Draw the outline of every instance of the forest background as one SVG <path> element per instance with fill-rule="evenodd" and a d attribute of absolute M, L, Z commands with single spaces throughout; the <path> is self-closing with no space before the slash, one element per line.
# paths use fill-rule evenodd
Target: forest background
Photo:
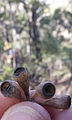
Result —
<path fill-rule="evenodd" d="M 72 0 L 45 0 L 47 1 L 41 0 L 0 0 L 0 81 L 6 80 L 9 79 L 13 80 L 13 72 L 16 67 L 18 67 L 22 66 L 27 68 L 31 75 L 31 80 L 30 78 L 31 84 L 31 89 L 32 89 L 42 81 L 48 80 L 53 83 L 55 84 L 56 88 L 57 89 L 56 94 L 64 94 L 62 93 L 68 94 L 72 96 L 72 45 Z"/>

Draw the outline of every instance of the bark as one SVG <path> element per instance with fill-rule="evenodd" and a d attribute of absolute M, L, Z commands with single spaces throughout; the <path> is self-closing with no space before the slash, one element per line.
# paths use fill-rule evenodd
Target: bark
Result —
<path fill-rule="evenodd" d="M 38 15 L 36 9 L 37 11 L 37 7 L 35 2 L 32 7 L 32 33 L 33 31 L 32 35 L 33 33 L 32 38 L 33 44 L 35 48 L 36 53 L 35 51 L 36 57 L 40 62 L 42 59 L 41 49 L 40 46 L 39 33 L 38 27 L 37 24 L 37 17 Z"/>
<path fill-rule="evenodd" d="M 27 6 L 25 2 L 23 2 L 24 6 L 25 9 L 28 17 L 28 24 L 29 32 L 28 30 L 29 38 L 28 44 L 29 42 L 28 46 L 30 51 L 30 54 L 34 54 L 39 61 L 43 60 L 42 59 L 41 49 L 40 45 L 39 34 L 38 26 L 37 26 L 38 12 L 37 14 L 38 7 L 35 1 L 34 3 L 33 3 L 31 8 L 28 8 L 31 6 Z"/>

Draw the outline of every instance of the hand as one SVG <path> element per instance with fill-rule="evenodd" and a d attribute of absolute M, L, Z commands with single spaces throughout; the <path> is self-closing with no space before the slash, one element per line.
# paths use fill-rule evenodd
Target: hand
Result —
<path fill-rule="evenodd" d="M 44 106 L 43 106 L 48 112 L 50 115 L 51 119 L 52 120 L 72 120 L 72 107 L 71 107 L 67 110 L 61 111 L 50 107 Z M 4 97 L 0 92 L 0 120 L 2 116 L 5 111 L 12 106 L 17 103 L 21 102 L 22 101 L 15 98 L 8 98 Z M 48 119 L 49 120 L 50 120 L 50 118 Z M 15 120 L 16 120 L 16 119 L 15 118 Z M 18 120 L 18 119 L 17 118 L 17 120 Z"/>

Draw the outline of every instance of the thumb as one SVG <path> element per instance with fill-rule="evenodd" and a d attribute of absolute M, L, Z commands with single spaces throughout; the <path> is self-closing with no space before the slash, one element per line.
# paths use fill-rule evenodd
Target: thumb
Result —
<path fill-rule="evenodd" d="M 4 114 L 1 119 L 2 120 L 51 120 L 50 115 L 48 113 L 43 107 L 36 103 L 30 102 L 26 101 L 28 102 L 22 102 L 15 105 L 9 108 Z"/>

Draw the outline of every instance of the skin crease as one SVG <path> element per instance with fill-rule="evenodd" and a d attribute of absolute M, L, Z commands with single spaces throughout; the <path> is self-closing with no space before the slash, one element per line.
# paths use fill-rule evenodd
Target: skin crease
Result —
<path fill-rule="evenodd" d="M 48 111 L 51 117 L 51 120 L 72 120 L 72 107 L 69 108 L 68 110 L 64 110 L 64 111 L 62 111 L 52 108 L 51 107 L 43 106 Z M 22 102 L 23 101 L 15 98 L 7 98 L 3 96 L 0 92 L 0 120 L 1 120 L 1 118 L 5 111 L 9 108 L 15 104 L 18 103 Z M 30 96 L 32 96 L 34 94 L 35 91 L 33 90 L 33 91 L 30 91 Z M 15 119 L 15 120 L 18 120 L 18 119 Z M 24 101 L 24 100 L 23 100 Z M 20 105 L 20 104 L 19 105 Z"/>

